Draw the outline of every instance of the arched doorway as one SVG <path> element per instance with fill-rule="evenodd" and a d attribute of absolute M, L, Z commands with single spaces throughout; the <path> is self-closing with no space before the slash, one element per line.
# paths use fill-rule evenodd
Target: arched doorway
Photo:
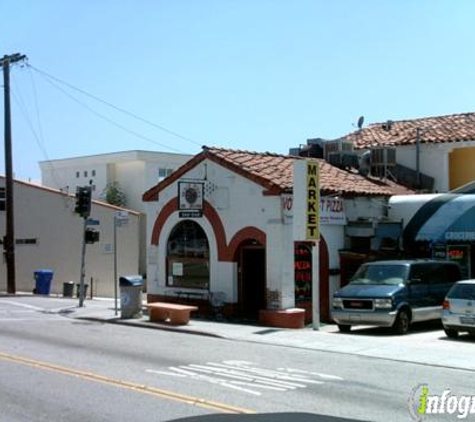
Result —
<path fill-rule="evenodd" d="M 209 243 L 206 235 L 201 226 L 194 221 L 190 220 L 182 220 L 172 230 L 167 242 L 167 255 L 166 260 L 167 270 L 166 285 L 172 287 L 204 289 L 208 289 L 210 277 L 209 266 Z"/>
<path fill-rule="evenodd" d="M 266 253 L 265 246 L 254 240 L 248 240 L 241 243 L 237 249 L 236 254 L 236 258 L 238 265 L 238 305 L 240 317 L 247 319 L 256 320 L 258 319 L 259 310 L 266 308 Z"/>

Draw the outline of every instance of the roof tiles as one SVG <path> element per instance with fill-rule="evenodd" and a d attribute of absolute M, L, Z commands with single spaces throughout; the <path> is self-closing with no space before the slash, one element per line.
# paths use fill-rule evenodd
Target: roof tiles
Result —
<path fill-rule="evenodd" d="M 386 146 L 409 145 L 415 144 L 418 130 L 420 135 L 419 139 L 421 143 L 442 143 L 475 140 L 475 113 L 465 113 L 461 114 L 457 114 L 391 122 L 389 131 L 384 129 L 385 123 L 378 123 L 372 124 L 365 128 L 352 132 L 341 139 L 353 142 L 355 149 L 362 149 L 377 146 Z"/>
<path fill-rule="evenodd" d="M 210 147 L 203 147 L 203 152 L 193 158 L 178 169 L 170 176 L 143 194 L 143 201 L 150 201 L 157 200 L 160 191 L 181 177 L 188 171 L 206 159 L 215 162 L 232 171 L 263 186 L 267 194 L 276 195 L 293 190 L 293 167 L 294 161 L 304 159 L 299 157 L 283 155 L 267 152 L 263 153 Z M 325 194 L 336 193 L 342 195 L 355 196 L 389 196 L 399 194 L 411 194 L 415 192 L 388 180 L 384 181 L 376 178 L 362 176 L 355 170 L 344 170 L 331 165 L 322 159 L 312 159 L 318 161 L 320 172 L 320 189 Z"/>
<path fill-rule="evenodd" d="M 216 159 L 231 168 L 247 174 L 249 178 L 254 179 L 270 189 L 274 188 L 280 191 L 291 191 L 293 187 L 293 165 L 295 160 L 303 159 L 298 157 L 275 154 L 267 152 L 263 153 L 215 148 L 205 148 L 206 152 L 211 159 Z M 408 194 L 413 192 L 389 180 L 385 182 L 379 179 L 360 175 L 357 171 L 343 170 L 332 165 L 321 159 L 314 159 L 319 162 L 320 176 L 320 186 L 322 191 L 326 193 L 335 193 L 359 195 L 383 195 Z"/>

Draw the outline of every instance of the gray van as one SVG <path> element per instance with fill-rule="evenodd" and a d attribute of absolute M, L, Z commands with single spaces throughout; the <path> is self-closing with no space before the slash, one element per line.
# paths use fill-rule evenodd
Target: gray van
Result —
<path fill-rule="evenodd" d="M 424 321 L 441 318 L 442 312 L 442 306 L 445 296 L 452 285 L 462 278 L 459 266 L 456 262 L 436 260 L 389 260 L 370 262 L 362 264 L 348 284 L 334 293 L 332 303 L 332 317 L 342 332 L 349 332 L 352 325 L 367 325 L 392 327 L 397 334 L 405 334 L 412 322 Z"/>

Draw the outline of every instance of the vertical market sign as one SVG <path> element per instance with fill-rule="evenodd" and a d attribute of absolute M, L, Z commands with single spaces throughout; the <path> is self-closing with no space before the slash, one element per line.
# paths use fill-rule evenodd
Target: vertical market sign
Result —
<path fill-rule="evenodd" d="M 313 162 L 307 161 L 307 181 L 306 179 L 307 193 L 306 230 L 306 240 L 318 240 L 320 236 L 319 218 L 320 204 L 319 174 L 319 167 L 317 162 Z"/>

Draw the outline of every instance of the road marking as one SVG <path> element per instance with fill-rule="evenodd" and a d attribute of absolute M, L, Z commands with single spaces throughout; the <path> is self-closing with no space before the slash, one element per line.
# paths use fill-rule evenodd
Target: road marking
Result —
<path fill-rule="evenodd" d="M 5 322 L 7 321 L 12 323 L 15 322 L 25 322 L 23 321 L 37 322 L 39 323 L 47 321 L 48 323 L 53 322 L 70 322 L 63 319 L 48 318 L 48 319 L 42 318 L 44 319 L 38 318 L 19 318 L 12 317 L 8 318 L 0 318 L 0 322 Z"/>
<path fill-rule="evenodd" d="M 44 311 L 44 308 L 39 307 L 22 303 L 13 301 L 5 300 L 0 300 L 0 303 L 3 303 L 21 307 L 27 308 L 39 311 Z"/>
<path fill-rule="evenodd" d="M 87 380 L 106 384 L 161 398 L 168 399 L 194 406 L 196 406 L 224 413 L 243 414 L 251 414 L 256 412 L 251 410 L 232 406 L 227 404 L 208 400 L 193 396 L 184 395 L 170 391 L 147 386 L 118 379 L 111 378 L 97 374 L 74 369 L 53 364 L 46 362 L 0 352 L 0 359 L 14 362 L 37 368 L 48 370 L 66 375 L 77 377 Z"/>
<path fill-rule="evenodd" d="M 250 362 L 234 360 L 219 362 L 206 362 L 206 364 L 195 364 L 183 365 L 176 367 L 169 367 L 165 370 L 151 369 L 147 369 L 146 372 L 153 374 L 170 376 L 200 380 L 241 391 L 250 394 L 258 396 L 262 395 L 262 390 L 283 392 L 306 388 L 309 385 L 320 385 L 328 382 L 343 381 L 343 378 L 333 375 L 288 368 L 268 369 L 259 367 Z"/>

